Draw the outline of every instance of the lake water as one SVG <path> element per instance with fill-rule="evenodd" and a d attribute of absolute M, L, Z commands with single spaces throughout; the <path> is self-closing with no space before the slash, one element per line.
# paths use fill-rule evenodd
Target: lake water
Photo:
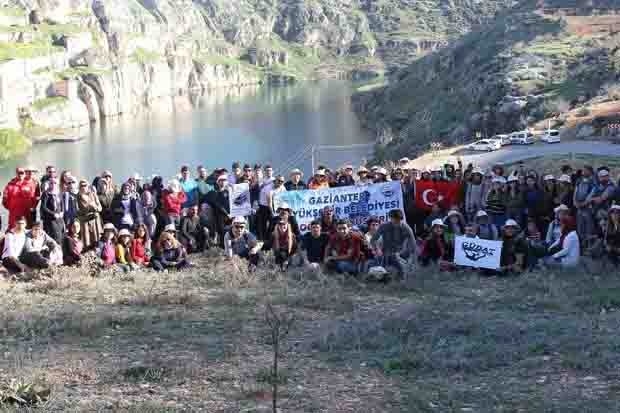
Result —
<path fill-rule="evenodd" d="M 137 172 L 147 177 L 156 173 L 168 178 L 177 173 L 180 165 L 187 164 L 194 170 L 200 163 L 210 170 L 220 165 L 230 168 L 232 161 L 271 163 L 276 169 L 311 145 L 350 145 L 370 142 L 369 138 L 360 128 L 359 123 L 350 109 L 349 98 L 354 86 L 346 82 L 308 82 L 286 87 L 253 87 L 217 90 L 196 98 L 178 97 L 158 101 L 153 110 L 135 115 L 126 115 L 95 125 L 88 133 L 88 138 L 76 143 L 58 143 L 35 145 L 25 158 L 8 163 L 0 169 L 0 182 L 3 187 L 13 175 L 16 165 L 33 164 L 43 171 L 45 165 L 54 164 L 59 171 L 68 169 L 76 176 L 91 179 L 106 169 L 112 170 L 117 181 Z M 356 164 L 369 153 L 369 148 L 357 148 L 344 150 L 324 149 L 316 151 L 316 161 L 336 168 L 347 161 Z M 306 172 L 311 170 L 310 151 L 295 164 Z"/>

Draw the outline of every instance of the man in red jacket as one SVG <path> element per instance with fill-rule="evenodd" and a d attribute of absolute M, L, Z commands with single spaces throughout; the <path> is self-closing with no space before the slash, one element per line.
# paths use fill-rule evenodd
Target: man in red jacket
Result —
<path fill-rule="evenodd" d="M 16 168 L 16 177 L 11 180 L 4 189 L 3 194 L 2 204 L 9 212 L 9 228 L 12 228 L 19 217 L 26 217 L 30 227 L 34 219 L 34 212 L 40 196 L 38 184 L 32 175 L 33 168 L 27 168 L 31 171 L 27 171 L 22 168 Z"/>

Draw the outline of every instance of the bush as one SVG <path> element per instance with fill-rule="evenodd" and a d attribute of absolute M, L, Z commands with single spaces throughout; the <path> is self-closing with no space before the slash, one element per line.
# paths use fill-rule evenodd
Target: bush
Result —
<path fill-rule="evenodd" d="M 577 112 L 577 116 L 580 117 L 585 117 L 590 115 L 591 113 L 590 109 L 587 107 L 581 107 Z"/>
<path fill-rule="evenodd" d="M 22 134 L 12 129 L 0 129 L 0 162 L 3 162 L 25 153 L 31 145 L 30 141 Z"/>

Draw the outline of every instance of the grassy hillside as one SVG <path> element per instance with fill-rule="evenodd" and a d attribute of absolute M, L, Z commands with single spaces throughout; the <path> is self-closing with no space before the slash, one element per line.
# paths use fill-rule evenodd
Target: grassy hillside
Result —
<path fill-rule="evenodd" d="M 427 148 L 430 141 L 438 139 L 451 143 L 473 136 L 476 130 L 488 135 L 521 129 L 536 121 L 568 110 L 602 94 L 601 89 L 615 83 L 620 72 L 619 35 L 607 32 L 576 32 L 575 18 L 565 18 L 540 14 L 536 8 L 539 2 L 525 1 L 516 8 L 499 16 L 492 25 L 465 35 L 452 46 L 429 55 L 415 62 L 397 74 L 395 81 L 385 88 L 359 95 L 353 100 L 368 128 L 394 137 L 392 143 L 382 150 L 383 156 L 394 157 Z"/>
<path fill-rule="evenodd" d="M 270 330 L 265 319 L 268 304 L 280 315 L 294 320 L 288 337 L 283 341 L 278 378 L 281 410 L 289 412 L 543 412 L 614 412 L 620 407 L 619 380 L 620 273 L 594 268 L 568 273 L 547 272 L 511 277 L 481 277 L 474 273 L 441 273 L 434 270 L 417 270 L 409 282 L 384 285 L 335 276 L 313 276 L 308 274 L 246 273 L 242 262 L 213 257 L 199 260 L 202 268 L 187 272 L 156 275 L 150 272 L 93 277 L 84 270 L 66 270 L 47 279 L 26 283 L 0 282 L 0 352 L 0 400 L 23 391 L 28 384 L 51 388 L 50 400 L 42 402 L 36 411 L 55 412 L 77 411 L 170 412 L 193 411 L 218 412 L 265 412 L 270 411 L 273 354 Z M 0 405 L 2 411 L 20 411 L 13 404 Z"/>

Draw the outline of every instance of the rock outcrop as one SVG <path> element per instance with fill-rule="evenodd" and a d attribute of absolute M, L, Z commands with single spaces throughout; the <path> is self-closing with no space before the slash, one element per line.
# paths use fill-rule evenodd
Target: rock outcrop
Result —
<path fill-rule="evenodd" d="M 220 87 L 243 86 L 265 82 L 288 83 L 300 78 L 335 76 L 348 78 L 369 77 L 394 70 L 411 60 L 447 45 L 451 39 L 492 18 L 497 11 L 510 6 L 515 0 L 386 0 L 379 2 L 360 0 L 5 0 L 0 3 L 0 48 L 0 128 L 18 128 L 27 121 L 49 128 L 80 126 L 86 120 L 93 122 L 105 117 L 134 112 L 160 98 Z M 65 101 L 48 100 L 59 95 L 54 85 L 59 82 L 70 82 L 72 91 Z"/>

